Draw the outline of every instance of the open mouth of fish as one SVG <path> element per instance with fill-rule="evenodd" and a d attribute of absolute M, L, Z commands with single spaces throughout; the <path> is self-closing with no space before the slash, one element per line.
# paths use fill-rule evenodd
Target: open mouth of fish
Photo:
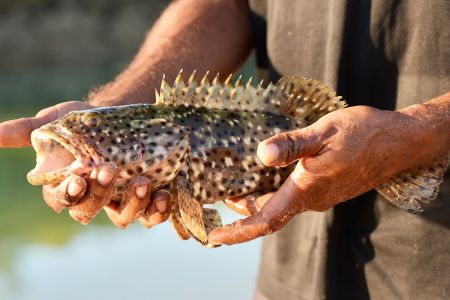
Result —
<path fill-rule="evenodd" d="M 59 130 L 56 133 L 54 128 L 48 129 L 41 128 L 32 132 L 31 139 L 32 145 L 36 152 L 36 167 L 28 173 L 27 178 L 30 183 L 34 185 L 55 184 L 59 183 L 72 174 L 74 169 L 83 159 L 80 149 L 73 145 L 71 141 L 72 137 Z"/>

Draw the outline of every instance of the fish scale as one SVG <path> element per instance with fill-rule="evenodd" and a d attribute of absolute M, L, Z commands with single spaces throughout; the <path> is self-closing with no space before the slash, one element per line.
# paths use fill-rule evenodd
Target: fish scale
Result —
<path fill-rule="evenodd" d="M 229 76 L 223 84 L 219 82 L 218 75 L 210 82 L 207 74 L 198 82 L 194 72 L 186 82 L 180 72 L 172 86 L 163 79 L 155 104 L 141 104 L 93 109 L 73 112 L 32 132 L 32 142 L 37 154 L 37 166 L 27 175 L 31 184 L 57 184 L 71 174 L 76 174 L 86 177 L 94 166 L 104 163 L 113 163 L 117 168 L 113 200 L 120 202 L 131 180 L 138 175 L 144 175 L 150 179 L 152 190 L 163 188 L 170 192 L 174 201 L 170 218 L 178 235 L 184 239 L 192 237 L 209 247 L 208 233 L 222 224 L 217 210 L 202 207 L 227 198 L 240 197 L 253 197 L 276 190 L 293 171 L 293 165 L 282 167 L 265 167 L 255 155 L 258 143 L 278 133 L 302 128 L 311 124 L 327 113 L 343 108 L 347 105 L 333 90 L 322 83 L 308 78 L 293 76 L 282 77 L 276 84 L 269 83 L 265 88 L 261 83 L 254 87 L 251 79 L 244 85 L 239 77 L 233 84 Z M 407 211 L 416 212 L 421 210 L 420 202 L 425 203 L 435 198 L 447 161 L 435 161 L 430 168 L 421 168 L 401 173 L 376 189 L 394 204 Z"/>

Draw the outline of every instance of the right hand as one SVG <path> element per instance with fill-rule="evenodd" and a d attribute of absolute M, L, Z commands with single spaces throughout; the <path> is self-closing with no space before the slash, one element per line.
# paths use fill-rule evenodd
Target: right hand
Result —
<path fill-rule="evenodd" d="M 110 201 L 113 188 L 113 180 L 116 175 L 114 166 L 105 164 L 94 168 L 87 180 L 77 175 L 71 175 L 58 185 L 43 185 L 43 194 L 45 202 L 58 213 L 64 208 L 68 208 L 71 217 L 83 224 L 89 223 L 101 209 L 105 209 L 108 216 L 113 223 L 120 228 L 124 228 L 136 220 L 138 220 L 148 228 L 165 221 L 169 217 L 171 204 L 170 193 L 161 190 L 151 194 L 152 190 L 147 177 L 141 176 L 134 178 L 124 198 L 119 205 Z M 93 106 L 85 102 L 77 101 L 71 101 L 58 104 L 40 111 L 35 117 L 16 119 L 0 123 L 0 147 L 25 147 L 31 145 L 30 136 L 32 131 L 63 116 L 71 111 L 93 108 Z"/>

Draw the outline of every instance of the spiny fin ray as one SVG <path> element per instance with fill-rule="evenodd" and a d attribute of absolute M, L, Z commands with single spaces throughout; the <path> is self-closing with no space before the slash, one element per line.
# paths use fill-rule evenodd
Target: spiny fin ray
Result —
<path fill-rule="evenodd" d="M 163 77 L 160 92 L 156 99 L 156 105 L 163 105 L 205 107 L 211 109 L 227 109 L 234 110 L 245 109 L 251 111 L 258 111 L 278 113 L 294 117 L 305 121 L 310 124 L 329 112 L 345 107 L 346 103 L 341 98 L 336 96 L 336 92 L 321 82 L 309 78 L 294 76 L 284 76 L 275 84 L 270 83 L 265 87 L 260 83 L 255 87 L 251 78 L 243 85 L 240 75 L 233 85 L 230 74 L 223 84 L 219 80 L 219 74 L 216 74 L 210 83 L 208 71 L 198 83 L 194 73 L 190 75 L 189 80 L 185 83 L 181 71 L 175 80 L 173 87 L 169 86 Z"/>
<path fill-rule="evenodd" d="M 438 193 L 439 187 L 443 180 L 443 175 L 447 169 L 448 157 L 447 157 L 434 161 L 431 165 L 426 168 L 418 168 L 401 173 L 391 178 L 376 188 L 377 191 L 393 204 L 401 209 L 411 213 L 418 213 L 423 211 L 422 204 L 427 204 L 436 198 Z"/>

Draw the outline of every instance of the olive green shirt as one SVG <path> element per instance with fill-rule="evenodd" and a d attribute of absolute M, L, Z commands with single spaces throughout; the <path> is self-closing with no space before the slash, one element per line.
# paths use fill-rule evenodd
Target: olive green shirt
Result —
<path fill-rule="evenodd" d="M 275 81 L 282 75 L 302 75 L 321 80 L 335 88 L 352 105 L 368 105 L 382 109 L 402 108 L 441 95 L 450 90 L 450 0 L 417 1 L 371 0 L 311 0 L 250 0 L 258 66 L 262 77 Z M 402 211 L 389 203 L 374 191 L 338 205 L 324 213 L 308 212 L 297 216 L 281 231 L 264 239 L 258 282 L 259 290 L 270 299 L 450 299 L 450 180 L 448 172 L 438 197 L 422 214 L 414 215 Z"/>

